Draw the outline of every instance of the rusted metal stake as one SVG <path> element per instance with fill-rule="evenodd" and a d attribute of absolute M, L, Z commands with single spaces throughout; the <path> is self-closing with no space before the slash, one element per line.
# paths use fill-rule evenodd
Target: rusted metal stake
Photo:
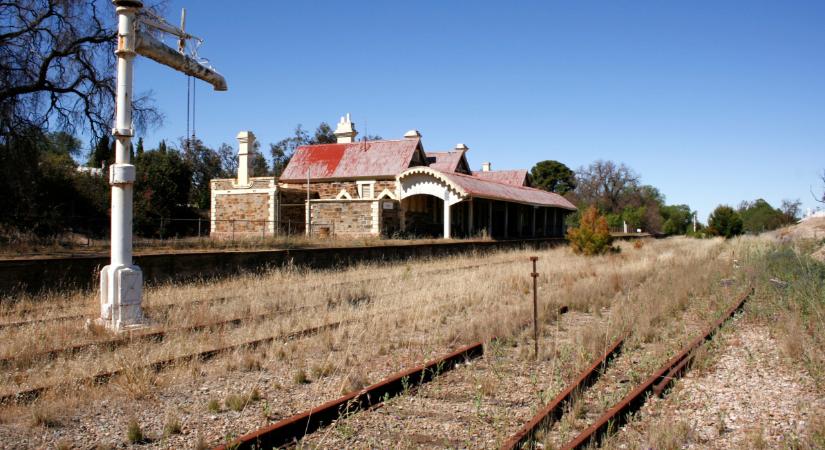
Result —
<path fill-rule="evenodd" d="M 533 279 L 533 313 L 534 335 L 534 345 L 535 357 L 537 361 L 539 356 L 538 351 L 538 338 L 537 315 L 537 280 L 538 274 L 536 271 L 536 263 L 539 257 L 533 256 L 529 258 L 532 261 L 533 269 L 531 276 Z"/>

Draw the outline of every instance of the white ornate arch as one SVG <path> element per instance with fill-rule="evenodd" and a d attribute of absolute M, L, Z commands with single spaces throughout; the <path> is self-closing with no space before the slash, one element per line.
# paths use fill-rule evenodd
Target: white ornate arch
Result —
<path fill-rule="evenodd" d="M 415 195 L 429 195 L 434 196 L 444 201 L 449 205 L 453 205 L 462 201 L 468 196 L 464 190 L 439 171 L 430 168 L 425 166 L 411 168 L 399 174 L 396 178 L 400 200 Z"/>

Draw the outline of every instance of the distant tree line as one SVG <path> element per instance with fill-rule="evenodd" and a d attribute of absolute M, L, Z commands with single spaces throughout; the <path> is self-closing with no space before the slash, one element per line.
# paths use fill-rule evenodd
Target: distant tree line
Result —
<path fill-rule="evenodd" d="M 611 161 L 598 160 L 575 171 L 557 161 L 548 160 L 537 163 L 531 170 L 533 186 L 563 195 L 579 207 L 579 211 L 569 217 L 569 225 L 578 226 L 582 212 L 593 206 L 606 220 L 607 225 L 612 229 L 622 229 L 625 222 L 630 230 L 641 229 L 647 232 L 670 235 L 693 234 L 693 221 L 696 213 L 687 204 L 667 205 L 663 194 L 654 186 L 642 184 L 640 175 L 624 164 Z M 737 209 L 722 205 L 711 214 L 707 227 L 697 222 L 697 234 L 710 235 L 734 236 L 743 233 L 758 233 L 775 229 L 794 222 L 799 219 L 801 202 L 797 200 L 783 200 L 779 208 L 774 208 L 763 199 L 758 199 L 752 202 L 742 202 Z"/>
<path fill-rule="evenodd" d="M 0 234 L 14 230 L 24 230 L 39 236 L 60 234 L 70 230 L 87 235 L 102 237 L 108 234 L 109 226 L 110 192 L 107 167 L 114 163 L 115 141 L 105 134 L 96 140 L 86 155 L 83 151 L 81 142 L 69 132 L 49 132 L 33 127 L 26 132 L 0 140 L 0 207 L 3 213 L 0 217 Z M 197 218 L 208 219 L 211 198 L 210 181 L 216 178 L 232 178 L 236 176 L 238 163 L 237 149 L 225 142 L 216 149 L 208 147 L 199 139 L 180 139 L 175 146 L 163 140 L 154 149 L 145 149 L 143 139 L 139 137 L 129 151 L 136 169 L 136 180 L 134 188 L 134 225 L 137 235 L 150 237 L 196 234 Z M 270 145 L 271 166 L 260 149 L 260 142 L 255 143 L 255 154 L 250 162 L 252 176 L 279 176 L 298 146 L 336 142 L 333 130 L 323 121 L 311 134 L 299 124 L 290 136 Z M 78 160 L 86 161 L 80 165 L 90 169 L 103 168 L 103 175 L 95 175 L 90 170 L 78 171 Z M 377 135 L 368 139 L 381 139 Z"/>

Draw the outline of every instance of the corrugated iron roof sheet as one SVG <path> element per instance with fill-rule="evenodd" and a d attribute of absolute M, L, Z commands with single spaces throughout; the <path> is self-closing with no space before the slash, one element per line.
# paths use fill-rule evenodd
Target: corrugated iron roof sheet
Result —
<path fill-rule="evenodd" d="M 367 177 L 393 177 L 408 168 L 421 139 L 404 139 L 400 140 L 368 141 L 345 144 L 326 144 L 302 146 L 297 149 L 279 179 L 283 181 L 306 181 L 308 170 L 312 180 L 325 179 Z"/>
<path fill-rule="evenodd" d="M 472 175 L 483 179 L 516 186 L 527 186 L 527 177 L 528 173 L 527 170 L 521 169 L 517 169 L 515 170 L 506 170 L 486 171 L 473 172 Z"/>
<path fill-rule="evenodd" d="M 426 156 L 429 158 L 433 158 L 436 160 L 429 163 L 429 167 L 433 168 L 442 172 L 455 172 L 457 169 L 463 155 L 463 151 L 450 151 L 446 152 L 426 152 Z"/>
<path fill-rule="evenodd" d="M 577 209 L 573 204 L 559 194 L 549 192 L 533 188 L 502 183 L 473 176 L 456 173 L 443 173 L 444 176 L 460 187 L 470 196 L 491 199 L 516 202 L 533 205 L 556 207 L 571 210 Z"/>

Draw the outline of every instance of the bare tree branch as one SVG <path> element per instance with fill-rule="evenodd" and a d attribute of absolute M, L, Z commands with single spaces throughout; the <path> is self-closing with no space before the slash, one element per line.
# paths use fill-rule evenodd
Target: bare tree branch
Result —
<path fill-rule="evenodd" d="M 106 7 L 99 11 L 97 0 L 19 0 L 0 2 L 0 138 L 4 139 L 33 127 L 42 129 L 56 126 L 68 132 L 87 131 L 94 139 L 110 131 L 114 112 L 115 80 L 114 76 L 116 35 L 114 10 L 110 3 L 105 2 Z M 150 96 L 142 93 L 135 101 L 135 124 L 142 131 L 144 126 L 159 124 L 163 116 L 151 105 Z"/>

